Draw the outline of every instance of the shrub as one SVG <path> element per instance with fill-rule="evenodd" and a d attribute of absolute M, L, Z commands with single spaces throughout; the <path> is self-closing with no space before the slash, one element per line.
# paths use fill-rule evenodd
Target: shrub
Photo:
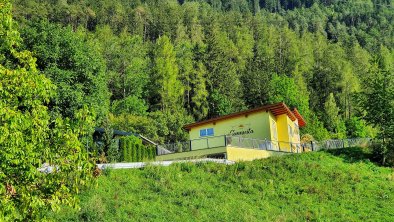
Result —
<path fill-rule="evenodd" d="M 120 148 L 122 153 L 121 160 L 127 162 L 136 162 L 141 161 L 150 160 L 154 159 L 155 155 L 154 154 L 154 147 L 152 146 L 146 146 L 142 144 L 142 140 L 139 138 L 135 136 L 129 136 L 125 137 L 120 138 L 120 144 L 121 144 Z"/>
<path fill-rule="evenodd" d="M 393 141 L 387 141 L 383 142 L 380 140 L 375 140 L 371 147 L 372 152 L 374 160 L 382 163 L 382 165 L 394 166 L 394 146 Z"/>
<path fill-rule="evenodd" d="M 353 117 L 349 119 L 348 119 L 345 121 L 347 134 L 348 138 L 360 138 L 373 137 L 374 135 L 372 128 L 367 126 L 365 121 L 357 117 Z"/>

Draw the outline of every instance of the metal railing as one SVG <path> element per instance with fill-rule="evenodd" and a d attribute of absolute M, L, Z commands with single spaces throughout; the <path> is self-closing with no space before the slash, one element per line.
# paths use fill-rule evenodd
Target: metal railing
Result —
<path fill-rule="evenodd" d="M 231 147 L 246 148 L 264 150 L 272 151 L 289 152 L 297 153 L 302 152 L 301 147 L 302 149 L 302 145 L 301 143 L 297 143 L 281 141 L 265 140 L 250 138 L 241 137 L 227 136 L 226 138 L 228 147 Z"/>
<path fill-rule="evenodd" d="M 191 140 L 185 142 L 181 142 L 171 143 L 160 145 L 157 146 L 157 155 L 164 155 L 174 153 L 187 152 L 197 150 L 214 148 L 221 147 L 225 147 L 226 145 L 226 136 L 214 136 L 212 137 L 207 137 L 199 139 Z"/>
<path fill-rule="evenodd" d="M 283 152 L 296 153 L 311 151 L 316 151 L 324 149 L 334 149 L 361 146 L 366 146 L 371 143 L 371 139 L 369 138 L 340 139 L 320 141 L 320 142 L 315 141 L 306 143 L 297 143 L 281 141 L 265 140 L 250 138 L 230 136 L 224 136 L 209 137 L 183 142 L 172 143 L 160 145 L 157 146 L 157 155 L 164 155 L 174 153 L 187 152 L 197 150 L 221 147 L 228 147 L 245 148 L 262 150 Z"/>
<path fill-rule="evenodd" d="M 372 141 L 371 138 L 353 138 L 349 139 L 334 139 L 322 141 L 316 141 L 303 145 L 309 148 L 313 151 L 321 150 L 326 149 L 337 149 L 341 148 L 360 147 L 364 147 L 370 145 L 371 145 Z"/>
<path fill-rule="evenodd" d="M 371 144 L 371 138 L 363 138 L 341 139 L 336 139 L 321 141 L 316 141 L 304 143 L 296 143 L 280 141 L 264 140 L 254 139 L 250 138 L 236 137 L 227 137 L 227 144 L 234 147 L 247 148 L 276 151 L 297 153 L 309 151 L 316 151 L 326 149 L 334 149 L 354 147 L 358 146 L 363 147 L 367 146 Z"/>

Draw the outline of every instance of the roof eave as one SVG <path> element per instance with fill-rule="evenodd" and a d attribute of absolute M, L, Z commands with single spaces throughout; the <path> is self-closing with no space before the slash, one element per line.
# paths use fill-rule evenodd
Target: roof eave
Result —
<path fill-rule="evenodd" d="M 261 111 L 269 111 L 274 114 L 273 115 L 277 116 L 279 115 L 286 114 L 293 122 L 297 119 L 299 119 L 288 107 L 284 102 L 280 102 L 280 103 L 271 104 L 248 110 L 230 114 L 210 119 L 185 125 L 185 126 L 182 127 L 186 130 L 189 130 L 194 127 L 203 125 L 226 119 L 244 115 Z M 275 112 L 275 110 L 281 111 L 279 112 Z M 297 112 L 299 115 L 298 111 Z"/>

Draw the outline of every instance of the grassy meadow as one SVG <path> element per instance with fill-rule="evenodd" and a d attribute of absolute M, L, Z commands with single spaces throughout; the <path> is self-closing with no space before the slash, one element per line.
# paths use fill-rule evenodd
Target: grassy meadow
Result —
<path fill-rule="evenodd" d="M 152 166 L 142 169 L 112 170 L 104 171 L 97 181 L 97 185 L 83 192 L 80 196 L 80 210 L 64 207 L 58 212 L 49 214 L 49 218 L 58 221 L 394 221 L 394 168 L 380 167 L 369 161 L 366 155 L 358 148 L 343 150 L 298 154 L 249 162 L 241 162 L 229 166 L 211 163 L 185 163 L 175 164 L 168 167 L 156 167 Z"/>

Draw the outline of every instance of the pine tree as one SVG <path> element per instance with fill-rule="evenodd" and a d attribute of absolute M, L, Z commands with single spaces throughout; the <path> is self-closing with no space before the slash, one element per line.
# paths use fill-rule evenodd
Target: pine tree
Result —
<path fill-rule="evenodd" d="M 336 132 L 335 131 L 338 125 L 339 119 L 339 115 L 338 117 L 339 112 L 339 108 L 337 107 L 335 99 L 333 93 L 330 93 L 326 100 L 325 104 L 324 102 L 325 112 L 325 121 L 327 128 L 328 129 L 332 132 Z"/>
<path fill-rule="evenodd" d="M 243 108 L 242 94 L 241 87 L 240 76 L 237 72 L 237 65 L 236 61 L 238 53 L 235 44 L 227 37 L 226 33 L 219 30 L 218 24 L 213 24 L 207 39 L 208 43 L 207 53 L 206 55 L 205 62 L 208 74 L 208 88 L 211 94 L 214 90 L 221 96 L 226 98 L 230 102 L 225 105 L 227 106 L 223 113 L 219 113 L 221 115 L 233 112 Z M 215 112 L 218 100 L 212 99 L 210 101 L 210 116 L 220 115 Z M 214 96 L 209 98 L 215 98 Z"/>
<path fill-rule="evenodd" d="M 183 88 L 180 80 L 179 79 L 179 70 L 178 66 L 176 62 L 176 55 L 174 51 L 174 47 L 167 36 L 162 36 L 157 40 L 154 52 L 154 58 L 153 60 L 154 64 L 152 78 L 153 83 L 150 87 L 154 94 L 159 97 L 158 100 L 158 104 L 157 104 L 162 111 L 167 112 L 175 110 L 179 105 L 182 101 L 183 92 Z"/>
<path fill-rule="evenodd" d="M 366 113 L 365 118 L 368 122 L 379 128 L 379 133 L 378 135 L 382 142 L 381 146 L 376 151 L 378 156 L 382 159 L 382 163 L 385 164 L 387 155 L 394 152 L 393 137 L 394 139 L 394 69 L 393 52 L 391 52 L 385 47 L 381 46 L 380 51 L 375 63 L 371 69 L 371 77 L 366 84 L 367 88 L 362 94 L 361 103 Z"/>
<path fill-rule="evenodd" d="M 189 113 L 197 119 L 202 119 L 207 115 L 208 109 L 208 104 L 207 99 L 208 93 L 206 88 L 205 79 L 205 75 L 206 71 L 205 67 L 201 61 L 194 55 L 195 50 L 198 50 L 197 43 L 193 44 L 188 38 L 184 31 L 183 26 L 178 26 L 178 37 L 176 40 L 177 45 L 176 45 L 175 49 L 177 57 L 177 62 L 179 69 L 179 78 L 183 84 L 184 94 L 183 98 L 184 106 Z"/>
<path fill-rule="evenodd" d="M 191 115 L 197 120 L 199 120 L 203 119 L 207 116 L 208 112 L 208 92 L 206 86 L 206 69 L 203 63 L 201 62 L 196 62 L 194 65 L 194 70 L 191 77 L 192 92 L 191 97 L 191 102 L 189 107 Z"/>

